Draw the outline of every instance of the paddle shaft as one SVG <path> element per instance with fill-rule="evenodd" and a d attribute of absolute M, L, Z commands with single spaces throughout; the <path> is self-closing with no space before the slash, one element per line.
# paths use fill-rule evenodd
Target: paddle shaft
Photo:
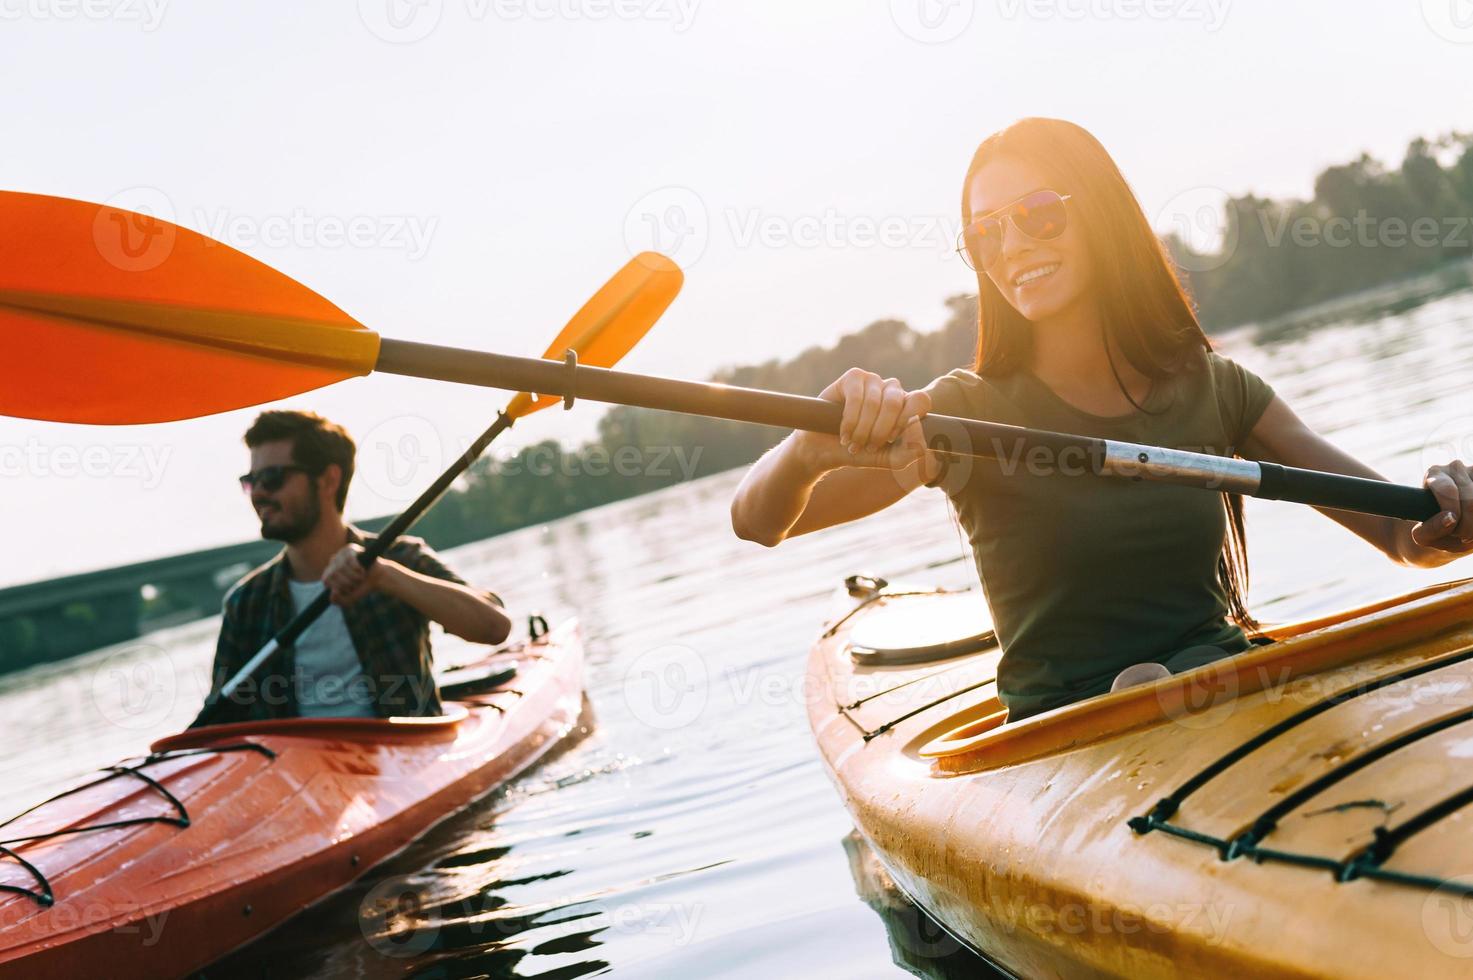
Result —
<path fill-rule="evenodd" d="M 499 413 L 496 421 L 405 510 L 395 517 L 359 555 L 359 561 L 365 568 L 371 565 L 432 506 L 484 451 L 493 440 L 512 425 L 514 420 L 506 413 Z M 290 647 L 331 604 L 330 594 L 324 589 L 266 644 L 231 678 L 222 686 L 216 698 L 207 702 L 194 726 L 206 724 L 217 711 L 219 702 L 231 698 L 242 684 L 257 673 L 284 648 Z"/>
<path fill-rule="evenodd" d="M 1175 484 L 1413 521 L 1427 520 L 1442 509 L 1428 489 L 1241 459 L 1106 440 L 933 414 L 921 420 L 929 446 L 944 454 L 992 459 L 1005 465 L 1068 474 L 1074 471 Z M 375 371 L 516 391 L 524 391 L 676 412 L 832 434 L 838 434 L 843 410 L 835 401 L 731 386 L 648 376 L 602 368 L 386 339 L 382 339 Z"/>

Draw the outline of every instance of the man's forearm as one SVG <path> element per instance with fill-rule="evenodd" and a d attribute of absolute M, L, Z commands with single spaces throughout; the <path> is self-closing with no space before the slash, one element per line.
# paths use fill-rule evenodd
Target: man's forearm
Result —
<path fill-rule="evenodd" d="M 418 573 L 394 562 L 381 559 L 379 590 L 408 604 L 430 619 L 441 624 L 446 631 L 472 642 L 492 644 L 503 642 L 510 633 L 510 621 L 504 610 L 483 593 L 462 585 Z"/>

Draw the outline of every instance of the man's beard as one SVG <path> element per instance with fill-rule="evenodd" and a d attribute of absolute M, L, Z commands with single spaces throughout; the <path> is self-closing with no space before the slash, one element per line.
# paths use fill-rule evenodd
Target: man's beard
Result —
<path fill-rule="evenodd" d="M 266 518 L 262 517 L 261 538 L 269 540 L 277 540 L 289 544 L 302 540 L 312 532 L 320 518 L 320 506 L 313 486 L 313 492 L 302 509 L 296 513 L 293 520 L 281 506 L 276 507 L 278 518 L 277 522 L 268 525 Z"/>

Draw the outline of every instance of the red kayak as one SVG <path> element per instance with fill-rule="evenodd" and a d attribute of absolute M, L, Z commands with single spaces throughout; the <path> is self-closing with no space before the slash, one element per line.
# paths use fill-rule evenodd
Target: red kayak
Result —
<path fill-rule="evenodd" d="M 238 723 L 188 730 L 153 743 L 149 756 L 126 760 L 0 827 L 0 977 L 175 978 L 201 968 L 356 879 L 434 825 L 525 769 L 578 726 L 582 707 L 582 649 L 576 623 L 569 622 L 531 642 L 492 653 L 464 682 L 443 686 L 446 714 L 434 718 L 299 719 Z"/>

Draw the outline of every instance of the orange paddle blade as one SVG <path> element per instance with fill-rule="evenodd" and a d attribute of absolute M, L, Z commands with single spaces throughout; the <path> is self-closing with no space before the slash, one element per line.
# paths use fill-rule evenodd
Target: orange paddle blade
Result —
<path fill-rule="evenodd" d="M 577 311 L 545 352 L 543 358 L 561 360 L 569 348 L 577 351 L 579 365 L 611 368 L 643 337 L 674 300 L 683 283 L 683 273 L 671 259 L 656 252 L 644 252 L 635 256 Z M 558 403 L 562 396 L 523 393 L 515 396 L 504 413 L 515 419 Z"/>
<path fill-rule="evenodd" d="M 240 408 L 289 396 L 370 372 L 377 357 L 379 337 L 310 289 L 233 248 L 159 218 L 104 205 L 33 194 L 0 191 L 0 385 L 0 415 L 65 422 L 124 424 L 171 421 Z"/>

